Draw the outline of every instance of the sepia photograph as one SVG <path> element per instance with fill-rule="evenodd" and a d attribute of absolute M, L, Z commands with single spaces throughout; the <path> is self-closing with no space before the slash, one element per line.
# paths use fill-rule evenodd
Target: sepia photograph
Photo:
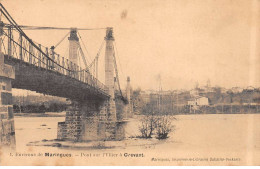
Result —
<path fill-rule="evenodd" d="M 0 166 L 260 166 L 260 0 L 72 0 L 0 0 Z"/>

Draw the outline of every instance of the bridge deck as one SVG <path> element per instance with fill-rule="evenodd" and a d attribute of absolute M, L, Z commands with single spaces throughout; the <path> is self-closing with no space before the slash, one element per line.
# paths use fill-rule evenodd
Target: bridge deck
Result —
<path fill-rule="evenodd" d="M 73 76 L 65 75 L 58 71 L 43 68 L 36 65 L 31 64 L 22 60 L 17 59 L 13 57 L 9 57 L 5 54 L 5 63 L 11 65 L 15 67 L 15 80 L 12 81 L 12 87 L 15 88 L 31 90 L 40 93 L 61 97 L 68 98 L 72 100 L 78 101 L 89 100 L 94 100 L 96 99 L 101 101 L 109 98 L 110 97 L 106 91 L 106 90 L 99 88 L 96 84 L 94 79 L 89 79 L 83 80 L 78 77 Z"/>

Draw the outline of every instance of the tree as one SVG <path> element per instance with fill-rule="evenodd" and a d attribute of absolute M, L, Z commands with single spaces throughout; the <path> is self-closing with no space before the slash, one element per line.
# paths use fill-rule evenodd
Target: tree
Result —
<path fill-rule="evenodd" d="M 139 112 L 139 114 L 142 110 L 142 108 L 144 105 L 145 104 L 143 99 L 141 95 L 141 89 L 139 88 L 133 91 L 132 99 L 133 105 L 133 111 L 135 112 Z"/>
<path fill-rule="evenodd" d="M 156 127 L 157 121 L 157 117 L 152 114 L 153 115 L 145 115 L 141 120 L 141 126 L 139 126 L 139 129 L 141 133 L 141 137 L 144 138 L 152 138 L 152 135 Z"/>
<path fill-rule="evenodd" d="M 164 139 L 168 138 L 168 134 L 173 131 L 175 130 L 175 126 L 173 125 L 172 124 L 172 120 L 176 120 L 176 118 L 174 117 L 170 118 L 170 116 L 161 116 L 157 119 L 156 123 L 156 127 L 157 139 Z"/>
<path fill-rule="evenodd" d="M 141 124 L 139 127 L 139 129 L 141 133 L 141 137 L 144 138 L 152 138 L 152 136 L 154 133 L 155 130 L 156 132 L 156 138 L 159 139 L 164 139 L 168 138 L 168 134 L 173 131 L 175 126 L 173 124 L 172 126 L 172 121 L 177 119 L 174 116 L 164 115 L 168 113 L 166 112 L 159 112 L 157 104 L 155 102 L 151 101 L 152 102 L 148 103 L 143 107 L 142 112 L 143 115 L 141 120 Z"/>
<path fill-rule="evenodd" d="M 41 104 L 39 107 L 39 112 L 44 112 L 45 114 L 46 109 L 44 104 Z"/>

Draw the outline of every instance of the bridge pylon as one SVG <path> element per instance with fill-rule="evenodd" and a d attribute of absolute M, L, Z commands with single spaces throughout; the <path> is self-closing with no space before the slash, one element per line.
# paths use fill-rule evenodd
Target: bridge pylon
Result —
<path fill-rule="evenodd" d="M 113 32 L 113 28 L 109 27 L 110 28 L 107 28 L 105 40 L 106 40 L 105 62 L 105 85 L 106 85 L 108 89 L 107 89 L 110 96 L 110 97 L 107 104 L 108 108 L 108 120 L 111 121 L 116 121 L 117 119 L 116 111 L 115 98 L 115 92 L 114 73 L 114 69 L 115 71 L 114 64 L 114 50 L 113 43 L 114 39 Z"/>
<path fill-rule="evenodd" d="M 70 32 L 70 36 L 68 37 L 69 43 L 69 60 L 73 62 L 74 64 L 79 65 L 78 60 L 79 59 L 78 56 L 79 43 L 79 39 L 77 35 L 77 28 L 71 28 Z"/>

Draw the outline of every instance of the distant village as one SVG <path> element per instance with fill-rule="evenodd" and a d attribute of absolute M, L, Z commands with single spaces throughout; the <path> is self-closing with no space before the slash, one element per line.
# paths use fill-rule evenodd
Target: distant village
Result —
<path fill-rule="evenodd" d="M 228 89 L 221 87 L 211 87 L 209 81 L 206 86 L 199 87 L 198 85 L 191 90 L 158 91 L 149 90 L 143 91 L 134 91 L 135 99 L 133 102 L 134 104 L 134 111 L 138 114 L 145 113 L 158 112 L 162 114 L 212 114 L 223 113 L 227 114 L 242 113 L 260 113 L 260 88 L 255 88 L 251 86 L 246 88 L 234 87 Z"/>

